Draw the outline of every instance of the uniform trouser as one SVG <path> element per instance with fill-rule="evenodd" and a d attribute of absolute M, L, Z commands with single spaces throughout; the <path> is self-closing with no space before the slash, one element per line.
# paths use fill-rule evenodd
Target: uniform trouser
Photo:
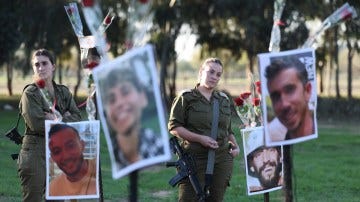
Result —
<path fill-rule="evenodd" d="M 228 147 L 223 147 L 216 150 L 215 162 L 213 174 L 212 178 L 212 182 L 210 186 L 210 195 L 206 201 L 219 202 L 223 201 L 223 199 L 227 186 L 229 186 L 229 182 L 232 174 L 233 166 L 233 158 L 229 152 Z M 179 201 L 184 202 L 188 202 L 197 201 L 197 197 L 193 187 L 188 177 L 179 183 Z M 194 153 L 196 163 L 196 167 L 197 175 L 199 181 L 202 189 L 204 188 L 205 180 L 205 175 L 207 164 L 207 152 L 202 152 L 198 153 Z"/>
<path fill-rule="evenodd" d="M 46 182 L 46 172 L 45 149 L 45 138 L 36 136 L 25 135 L 18 159 L 18 174 L 20 178 L 22 188 L 23 200 L 25 202 L 39 202 L 44 201 L 44 194 Z"/>

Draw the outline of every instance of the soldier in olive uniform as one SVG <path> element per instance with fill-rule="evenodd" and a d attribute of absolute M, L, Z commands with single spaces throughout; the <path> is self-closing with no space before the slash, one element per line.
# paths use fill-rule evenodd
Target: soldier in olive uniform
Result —
<path fill-rule="evenodd" d="M 19 107 L 22 115 L 25 121 L 25 133 L 21 150 L 19 155 L 18 164 L 19 168 L 18 173 L 20 177 L 23 195 L 23 201 L 33 202 L 43 201 L 46 182 L 46 170 L 45 147 L 45 120 L 55 120 L 59 117 L 53 112 L 60 112 L 63 122 L 80 121 L 81 119 L 80 112 L 76 105 L 71 93 L 67 87 L 56 84 L 53 80 L 53 73 L 55 70 L 54 58 L 48 50 L 40 49 L 33 54 L 32 61 L 35 80 L 43 80 L 45 84 L 45 87 L 54 106 L 50 106 L 55 110 L 51 110 L 48 102 L 43 97 L 37 85 L 33 84 L 26 86 L 22 95 Z"/>
<path fill-rule="evenodd" d="M 204 187 L 205 181 L 205 172 L 207 165 L 209 149 L 215 149 L 215 161 L 212 182 L 210 186 L 210 195 L 208 198 L 209 201 L 222 201 L 227 187 L 231 178 L 233 165 L 233 158 L 239 154 L 239 147 L 231 129 L 231 100 L 227 97 L 225 93 L 220 92 L 215 89 L 221 77 L 223 70 L 220 60 L 213 58 L 208 58 L 201 66 L 199 72 L 199 82 L 194 89 L 184 91 L 177 96 L 174 101 L 171 109 L 168 127 L 171 134 L 178 137 L 182 140 L 181 145 L 185 151 L 195 156 L 197 176 L 202 187 Z M 188 178 L 179 183 L 179 201 L 196 201 L 196 194 Z M 218 130 L 217 139 L 210 138 L 213 112 L 213 101 L 216 97 L 219 102 L 219 109 Z M 229 151 L 229 142 L 232 146 Z"/>

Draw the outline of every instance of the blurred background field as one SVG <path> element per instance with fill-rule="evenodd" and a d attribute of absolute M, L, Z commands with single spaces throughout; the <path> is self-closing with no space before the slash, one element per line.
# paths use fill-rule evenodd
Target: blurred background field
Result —
<path fill-rule="evenodd" d="M 360 151 L 360 140 L 359 127 L 357 123 L 351 123 L 344 121 L 330 123 L 326 122 L 320 122 L 319 127 L 319 138 L 314 140 L 298 144 L 293 146 L 293 150 L 294 192 L 296 201 L 306 201 L 319 202 L 328 201 L 333 202 L 342 201 L 353 202 L 358 201 L 360 189 L 358 167 L 360 160 L 357 156 Z M 0 119 L 0 162 L 1 166 L 0 179 L 0 202 L 21 202 L 21 196 L 20 182 L 17 173 L 17 167 L 16 162 L 10 158 L 10 154 L 19 152 L 20 147 L 12 142 L 4 136 L 4 133 L 13 126 L 17 115 L 17 111 L 3 111 L 2 109 Z M 139 173 L 138 190 L 138 197 L 139 201 L 152 201 L 171 202 L 176 201 L 177 189 L 170 186 L 168 182 L 175 174 L 175 168 L 166 168 L 164 163 L 141 170 Z M 128 201 L 128 194 L 129 178 L 125 177 L 115 181 L 111 177 L 110 162 L 105 140 L 103 133 L 101 133 L 101 140 L 100 152 L 103 192 L 105 201 L 111 202 L 114 201 Z M 232 202 L 241 201 L 263 201 L 263 195 L 249 196 L 246 195 L 246 183 L 243 152 L 235 160 L 235 163 L 231 185 L 228 189 L 224 201 Z M 283 201 L 284 199 L 281 190 L 270 193 L 270 201 Z M 239 145 L 242 147 L 240 132 L 238 126 L 239 120 L 234 116 L 234 128 Z M 20 122 L 20 131 L 23 131 L 23 122 Z"/>

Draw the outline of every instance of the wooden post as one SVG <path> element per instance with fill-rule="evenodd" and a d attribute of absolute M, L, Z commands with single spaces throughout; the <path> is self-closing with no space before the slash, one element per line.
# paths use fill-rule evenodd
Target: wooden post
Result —
<path fill-rule="evenodd" d="M 99 202 L 103 202 L 104 200 L 103 193 L 102 178 L 101 166 L 101 162 L 99 158 L 99 189 L 100 195 Z"/>
<path fill-rule="evenodd" d="M 130 176 L 130 184 L 129 189 L 130 193 L 129 198 L 129 202 L 137 202 L 137 190 L 138 174 L 138 170 L 134 170 L 136 171 L 131 172 L 129 178 Z"/>
<path fill-rule="evenodd" d="M 292 202 L 293 200 L 292 180 L 292 149 L 291 145 L 284 145 L 283 148 L 283 155 L 284 173 L 284 186 L 285 202 Z"/>
<path fill-rule="evenodd" d="M 99 189 L 100 195 L 99 202 L 103 202 L 104 201 L 103 192 L 102 176 L 101 167 L 101 162 L 99 158 Z M 97 120 L 98 116 L 97 118 L 98 112 L 98 107 L 96 97 L 96 92 L 95 92 L 92 98 L 94 102 L 95 106 L 95 120 Z M 100 146 L 99 144 L 98 146 Z"/>
<path fill-rule="evenodd" d="M 269 192 L 265 193 L 264 194 L 264 202 L 269 202 Z"/>

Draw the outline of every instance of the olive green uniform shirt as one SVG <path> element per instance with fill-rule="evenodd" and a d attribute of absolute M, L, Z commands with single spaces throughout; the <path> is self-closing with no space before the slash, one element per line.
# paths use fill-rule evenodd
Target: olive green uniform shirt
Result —
<path fill-rule="evenodd" d="M 187 129 L 192 132 L 202 135 L 211 136 L 211 131 L 213 112 L 213 97 L 217 98 L 219 101 L 219 116 L 218 131 L 217 140 L 220 147 L 226 145 L 228 138 L 229 134 L 233 134 L 231 127 L 231 112 L 230 101 L 226 94 L 218 91 L 214 91 L 212 95 L 211 100 L 209 102 L 198 90 L 196 86 L 194 89 L 182 91 L 179 96 L 174 99 L 170 114 L 168 125 L 169 131 L 177 127 L 181 126 Z M 183 144 L 184 148 L 187 149 L 187 144 L 191 144 L 195 147 L 199 147 L 201 143 L 191 143 L 186 141 Z"/>
<path fill-rule="evenodd" d="M 50 112 L 50 108 L 45 100 L 42 96 L 40 91 L 35 84 L 31 84 L 26 86 L 22 95 L 19 107 L 20 110 L 25 122 L 25 134 L 19 155 L 18 162 L 18 172 L 21 182 L 23 201 L 25 202 L 44 201 L 44 195 L 46 179 L 45 137 L 45 112 Z M 56 108 L 63 116 L 63 123 L 64 122 L 80 121 L 81 117 L 80 112 L 76 105 L 74 100 L 68 88 L 66 86 L 54 84 L 54 92 L 56 99 Z M 68 111 L 72 115 L 64 117 L 64 113 Z"/>
<path fill-rule="evenodd" d="M 42 96 L 38 87 L 34 84 L 29 84 L 24 90 L 23 94 L 21 98 L 20 106 L 20 110 L 25 121 L 25 135 L 34 135 L 45 136 L 45 112 L 51 112 L 47 103 Z M 81 117 L 80 112 L 68 88 L 63 85 L 59 85 L 54 83 L 54 89 L 56 100 L 56 108 L 62 116 L 66 111 L 70 112 L 71 116 L 63 116 L 62 122 L 67 122 L 80 121 Z"/>
<path fill-rule="evenodd" d="M 215 161 L 212 182 L 210 186 L 210 195 L 207 201 L 219 202 L 222 201 L 227 187 L 231 178 L 233 166 L 233 158 L 229 152 L 228 141 L 228 136 L 233 133 L 231 129 L 231 115 L 230 100 L 225 93 L 214 91 L 209 102 L 198 90 L 196 86 L 194 89 L 183 91 L 174 101 L 171 110 L 168 125 L 169 131 L 177 127 L 181 126 L 195 133 L 202 135 L 211 136 L 211 131 L 213 112 L 213 101 L 215 96 L 219 101 L 219 116 L 217 140 L 219 147 L 215 151 Z M 205 181 L 205 174 L 208 156 L 208 148 L 206 148 L 199 143 L 183 140 L 181 145 L 187 153 L 188 152 L 194 156 L 196 164 L 196 174 L 201 186 L 204 187 Z M 195 192 L 188 178 L 186 178 L 179 183 L 179 202 L 188 202 L 197 201 Z"/>

